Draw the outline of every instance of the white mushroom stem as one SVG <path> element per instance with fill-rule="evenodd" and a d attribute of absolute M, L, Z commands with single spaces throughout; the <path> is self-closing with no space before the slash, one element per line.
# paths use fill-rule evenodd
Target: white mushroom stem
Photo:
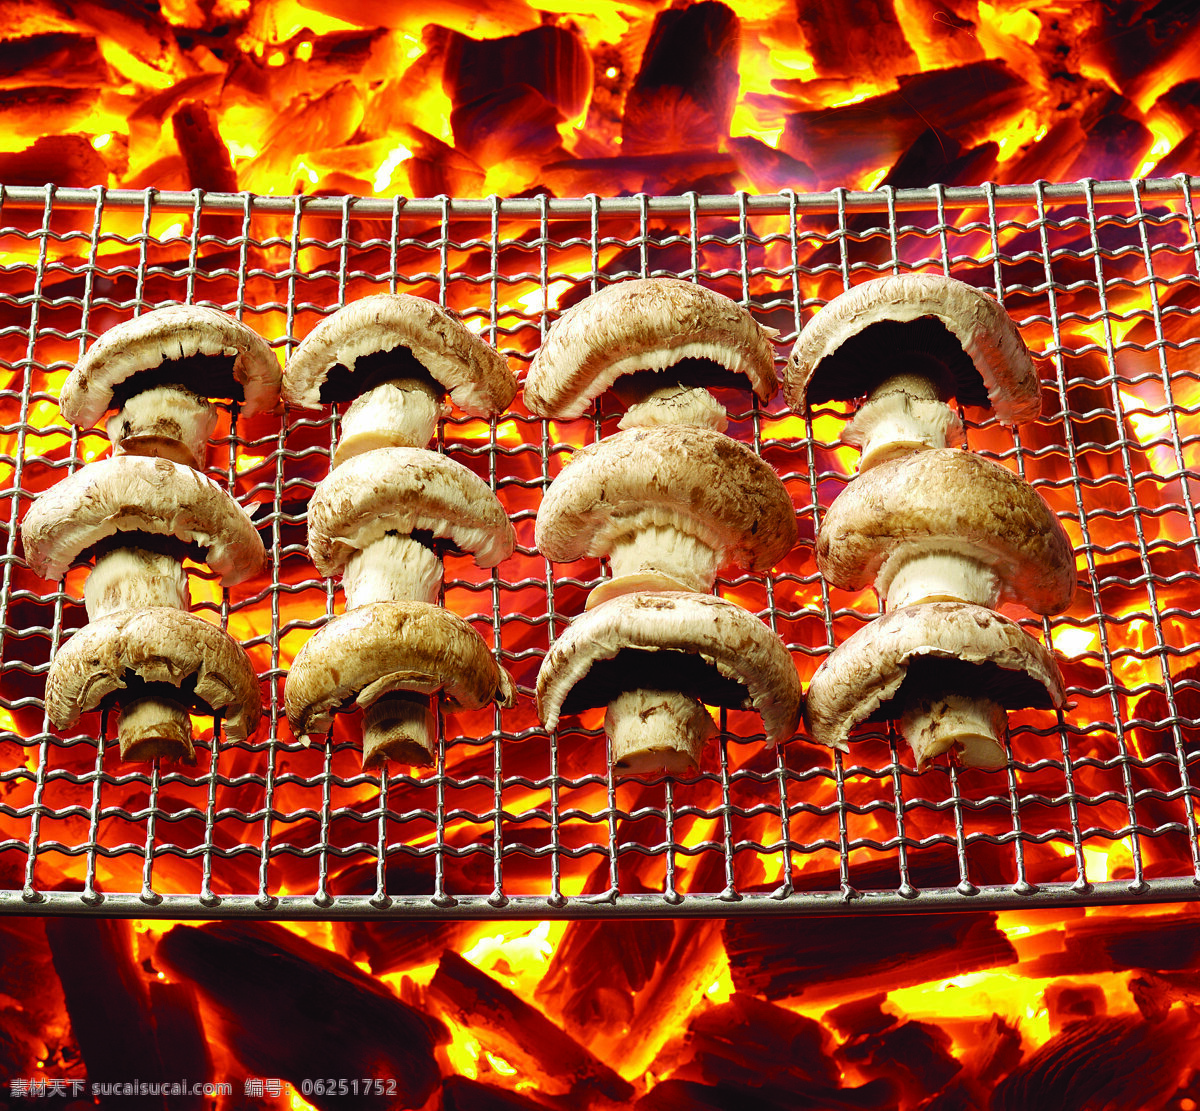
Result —
<path fill-rule="evenodd" d="M 389 533 L 352 556 L 347 563 L 342 576 L 347 612 L 372 602 L 412 600 L 436 604 L 442 581 L 442 564 L 434 552 L 409 536 Z"/>
<path fill-rule="evenodd" d="M 411 378 L 398 378 L 383 383 L 357 397 L 342 414 L 340 439 L 332 461 L 334 468 L 353 456 L 380 447 L 399 446 L 425 448 L 435 436 L 438 421 L 449 412 L 435 387 L 427 381 Z"/>
<path fill-rule="evenodd" d="M 715 579 L 717 559 L 715 549 L 699 538 L 670 525 L 652 525 L 613 540 L 608 556 L 613 580 L 605 585 L 609 597 L 641 588 L 631 586 L 626 590 L 612 590 L 624 579 L 649 573 L 674 581 L 678 588 L 704 593 L 710 590 Z"/>
<path fill-rule="evenodd" d="M 876 587 L 885 598 L 885 608 L 889 611 L 920 603 L 949 601 L 966 603 L 996 609 L 999 603 L 1001 580 L 995 571 L 984 562 L 968 553 L 951 550 L 940 549 L 930 551 L 902 552 L 890 559 L 877 578 Z"/>
<path fill-rule="evenodd" d="M 190 716 L 186 706 L 170 698 L 151 696 L 136 699 L 122 706 L 118 724 L 118 742 L 122 759 L 129 761 L 148 761 L 160 756 L 192 763 L 195 758 Z"/>
<path fill-rule="evenodd" d="M 996 768 L 1004 766 L 1006 759 L 1003 739 L 1007 732 L 1007 714 L 1002 706 L 988 698 L 956 694 L 949 694 L 941 697 L 916 699 L 907 706 L 898 720 L 898 727 L 915 754 L 918 771 L 931 758 L 954 749 L 964 767 Z"/>
<path fill-rule="evenodd" d="M 843 441 L 861 448 L 860 471 L 865 471 L 882 462 L 921 450 L 961 445 L 965 437 L 961 420 L 952 407 L 941 400 L 937 386 L 928 378 L 919 374 L 906 373 L 891 376 L 875 387 L 843 432 Z"/>
<path fill-rule="evenodd" d="M 709 714 L 696 698 L 674 691 L 639 689 L 623 693 L 609 704 L 605 719 L 605 730 L 610 742 L 611 758 L 614 770 L 626 774 L 686 774 L 697 769 L 704 743 L 718 731 Z"/>
<path fill-rule="evenodd" d="M 181 386 L 163 385 L 133 395 L 105 424 L 116 455 L 126 454 L 163 457 L 199 470 L 203 470 L 208 444 L 216 424 L 216 410 L 210 402 Z"/>
<path fill-rule="evenodd" d="M 190 608 L 187 575 L 180 561 L 168 555 L 132 547 L 113 549 L 98 558 L 84 585 L 84 603 L 90 622 L 115 611 L 164 606 L 185 610 Z"/>
<path fill-rule="evenodd" d="M 707 389 L 685 385 L 679 382 L 670 382 L 652 390 L 646 395 L 629 404 L 619 424 L 621 430 L 636 427 L 655 427 L 671 425 L 686 425 L 724 432 L 728 426 L 727 411 Z"/>
<path fill-rule="evenodd" d="M 363 711 L 363 770 L 380 770 L 390 761 L 401 764 L 424 766 L 432 765 L 436 743 L 436 725 L 428 695 L 400 692 L 384 696 Z"/>

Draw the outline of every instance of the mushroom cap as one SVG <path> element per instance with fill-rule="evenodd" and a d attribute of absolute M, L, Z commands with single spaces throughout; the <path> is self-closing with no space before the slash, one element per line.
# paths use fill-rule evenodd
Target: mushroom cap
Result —
<path fill-rule="evenodd" d="M 508 673 L 497 664 L 481 635 L 462 618 L 436 605 L 416 601 L 374 602 L 332 619 L 304 644 L 293 663 L 285 685 L 285 710 L 296 736 L 327 734 L 337 713 L 355 704 L 364 708 L 392 692 L 407 691 L 430 695 L 440 693 L 452 709 L 476 710 L 494 701 L 506 707 L 515 701 L 515 688 Z"/>
<path fill-rule="evenodd" d="M 542 554 L 555 563 L 607 554 L 615 537 L 653 525 L 673 525 L 700 538 L 718 553 L 718 565 L 733 564 L 752 571 L 764 571 L 781 561 L 798 539 L 794 505 L 779 476 L 750 447 L 717 431 L 687 426 L 628 429 L 578 451 L 548 489 L 536 516 L 535 542 Z"/>
<path fill-rule="evenodd" d="M 691 282 L 670 278 L 649 278 L 619 282 L 597 292 L 566 311 L 550 328 L 531 364 L 524 385 L 524 400 L 531 414 L 562 419 L 580 417 L 594 399 L 611 387 L 619 376 L 642 370 L 662 371 L 688 357 L 711 360 L 733 374 L 748 376 L 751 388 L 762 401 L 771 399 L 778 387 L 771 340 L 778 333 L 757 323 L 746 309 L 726 296 Z"/>
<path fill-rule="evenodd" d="M 178 689 L 180 702 L 190 699 L 193 710 L 223 714 L 227 737 L 243 741 L 255 732 L 261 713 L 261 697 L 256 672 L 244 649 L 221 629 L 192 614 L 170 607 L 150 607 L 107 614 L 74 633 L 53 658 L 46 683 L 46 711 L 57 729 L 67 728 L 84 712 L 94 709 L 110 694 L 129 687 L 131 675 L 146 684 L 164 684 Z"/>
<path fill-rule="evenodd" d="M 997 300 L 966 283 L 940 275 L 914 273 L 877 278 L 860 284 L 834 298 L 800 332 L 785 370 L 784 392 L 788 405 L 799 412 L 821 401 L 854 399 L 865 395 L 881 380 L 905 369 L 905 358 L 916 354 L 945 367 L 940 376 L 947 396 L 956 396 L 962 404 L 993 408 L 999 420 L 1010 425 L 1038 417 L 1041 407 L 1039 378 L 1026 346 L 1011 318 Z"/>
<path fill-rule="evenodd" d="M 805 713 L 810 736 L 819 743 L 846 751 L 850 730 L 864 722 L 889 720 L 899 715 L 897 700 L 903 691 L 905 698 L 959 692 L 990 699 L 1006 708 L 1065 708 L 1066 697 L 1057 663 L 1049 650 L 1029 636 L 1018 624 L 988 608 L 961 603 L 935 602 L 896 609 L 867 624 L 835 649 L 815 672 L 808 688 Z"/>
<path fill-rule="evenodd" d="M 353 554 L 393 531 L 405 535 L 427 530 L 437 538 L 449 539 L 458 550 L 471 553 L 480 567 L 493 567 L 513 553 L 515 534 L 504 510 L 491 488 L 468 468 L 443 454 L 418 448 L 382 447 L 357 455 L 334 469 L 317 487 L 308 507 L 308 541 L 310 556 L 322 576 L 340 575 Z"/>
<path fill-rule="evenodd" d="M 58 580 L 82 552 L 120 531 L 168 536 L 203 550 L 204 560 L 227 587 L 255 576 L 266 566 L 264 545 L 248 515 L 228 492 L 194 469 L 159 457 L 121 455 L 90 463 L 40 494 L 28 511 L 21 526 L 26 560 L 39 577 Z"/>
<path fill-rule="evenodd" d="M 656 591 L 622 595 L 582 614 L 551 647 L 538 674 L 536 693 L 539 716 L 548 729 L 556 728 L 560 716 L 607 704 L 626 689 L 679 690 L 711 705 L 754 710 L 761 715 L 768 741 L 778 744 L 793 735 L 799 719 L 802 696 L 800 681 L 788 650 L 776 634 L 759 619 L 737 605 L 716 596 L 682 591 Z"/>
<path fill-rule="evenodd" d="M 989 565 L 1001 581 L 1001 601 L 1020 603 L 1040 614 L 1057 614 L 1070 606 L 1076 586 L 1075 560 L 1071 542 L 1056 516 L 1033 488 L 1006 468 L 973 453 L 947 448 L 920 451 L 879 464 L 856 477 L 830 505 L 817 537 L 817 561 L 822 574 L 837 586 L 858 591 L 876 582 L 892 555 L 917 550 L 966 552 Z"/>
<path fill-rule="evenodd" d="M 199 356 L 233 357 L 232 380 L 240 389 L 241 413 L 246 416 L 275 409 L 279 402 L 281 374 L 278 361 L 267 342 L 244 323 L 217 309 L 192 305 L 175 305 L 156 309 L 109 329 L 93 344 L 65 380 L 60 397 L 60 409 L 66 419 L 82 429 L 94 425 L 108 409 L 116 407 L 113 391 L 133 375 L 159 367 L 168 361 Z M 221 376 L 203 377 L 196 375 L 184 383 L 193 393 L 209 397 L 230 397 L 230 393 L 206 393 L 206 386 L 224 389 L 231 383 Z"/>
<path fill-rule="evenodd" d="M 486 416 L 506 410 L 516 393 L 517 381 L 504 357 L 447 311 L 430 300 L 406 294 L 379 293 L 352 302 L 321 321 L 294 351 L 283 372 L 283 397 L 290 404 L 313 410 L 324 404 L 320 393 L 332 369 L 340 367 L 353 376 L 358 359 L 404 347 L 449 394 L 454 403 L 470 416 Z M 362 392 L 379 382 L 372 381 L 363 385 Z"/>

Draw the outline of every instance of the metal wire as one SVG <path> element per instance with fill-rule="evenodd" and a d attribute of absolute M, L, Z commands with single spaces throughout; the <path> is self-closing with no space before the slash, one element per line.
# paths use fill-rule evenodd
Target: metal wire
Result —
<path fill-rule="evenodd" d="M 1200 246 L 1191 178 L 778 196 L 386 200 L 0 188 L 0 485 L 8 510 L 0 515 L 0 912 L 196 917 L 515 918 L 847 913 L 1141 902 L 1200 898 L 1194 767 L 1200 756 L 1200 533 L 1197 525 L 1200 382 Z M 323 316 L 367 293 L 398 289 L 446 304 L 523 370 L 557 312 L 604 285 L 631 276 L 675 274 L 728 293 L 779 333 L 780 364 L 803 322 L 844 288 L 874 275 L 918 270 L 951 274 L 996 294 L 1019 324 L 1044 376 L 1043 418 L 1015 432 L 966 412 L 969 447 L 1017 471 L 1047 499 L 1077 545 L 1081 592 L 1067 615 L 1022 622 L 1060 654 L 1072 708 L 1011 714 L 1010 764 L 997 772 L 936 767 L 917 775 L 906 745 L 882 728 L 836 756 L 799 738 L 769 750 L 754 716 L 730 711 L 697 777 L 614 780 L 597 714 L 570 720 L 552 737 L 538 723 L 530 696 L 540 660 L 603 573 L 596 561 L 551 566 L 533 549 L 533 521 L 542 492 L 574 450 L 615 428 L 616 410 L 549 425 L 515 408 L 491 423 L 452 416 L 439 433 L 439 447 L 489 481 L 515 522 L 519 550 L 493 573 L 450 557 L 444 603 L 478 627 L 523 693 L 514 709 L 442 716 L 436 766 L 426 774 L 360 772 L 357 718 L 342 717 L 327 744 L 307 747 L 291 735 L 280 702 L 289 663 L 302 643 L 341 606 L 338 588 L 317 578 L 305 551 L 305 508 L 339 434 L 337 412 L 221 420 L 208 467 L 256 518 L 271 557 L 269 574 L 228 593 L 204 567 L 190 567 L 194 609 L 244 643 L 262 674 L 265 722 L 256 737 L 234 743 L 209 723 L 195 768 L 120 764 L 105 716 L 92 713 L 61 735 L 51 729 L 42 703 L 46 672 L 57 645 L 84 624 L 81 569 L 57 586 L 36 579 L 20 557 L 19 522 L 35 495 L 109 449 L 102 431 L 69 428 L 56 410 L 63 377 L 95 337 L 119 321 L 173 301 L 215 305 L 243 319 L 285 355 Z M 786 643 L 805 682 L 829 650 L 878 613 L 874 595 L 839 591 L 820 579 L 812 552 L 820 517 L 852 473 L 855 456 L 837 442 L 846 411 L 833 405 L 806 416 L 733 396 L 731 433 L 750 444 L 781 474 L 796 504 L 802 542 L 773 574 L 721 578 L 718 591 L 759 615 Z"/>

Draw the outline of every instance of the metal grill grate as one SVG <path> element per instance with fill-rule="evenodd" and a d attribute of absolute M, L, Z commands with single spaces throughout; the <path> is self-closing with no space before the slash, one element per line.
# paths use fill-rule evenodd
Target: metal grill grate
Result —
<path fill-rule="evenodd" d="M 0 600 L 0 909 L 10 912 L 303 917 L 506 917 L 791 914 L 1196 899 L 1200 878 L 1193 771 L 1200 754 L 1200 533 L 1197 528 L 1200 379 L 1200 247 L 1190 179 L 1164 181 L 762 197 L 386 201 L 40 189 L 0 189 L 0 390 L 4 552 Z M 82 351 L 112 324 L 165 302 L 198 301 L 234 312 L 285 352 L 335 307 L 370 292 L 400 289 L 448 304 L 523 369 L 555 310 L 620 277 L 674 273 L 738 298 L 780 333 L 781 360 L 804 319 L 850 283 L 904 269 L 945 271 L 997 294 L 1020 324 L 1045 379 L 1043 419 L 1016 432 L 968 420 L 968 446 L 1021 472 L 1057 511 L 1078 549 L 1081 590 L 1069 614 L 1024 624 L 1059 649 L 1073 709 L 1013 714 L 1010 766 L 997 772 L 912 771 L 909 751 L 885 730 L 859 741 L 845 760 L 796 738 L 778 751 L 765 749 L 755 717 L 731 712 L 695 780 L 612 781 L 598 713 L 570 723 L 553 739 L 540 729 L 529 696 L 541 657 L 602 573 L 595 560 L 551 568 L 530 546 L 539 494 L 574 447 L 614 430 L 615 413 L 548 426 L 517 409 L 494 422 L 447 420 L 440 447 L 490 480 L 515 521 L 519 552 L 492 575 L 451 557 L 444 601 L 478 627 L 523 688 L 517 708 L 447 717 L 435 770 L 419 776 L 361 774 L 355 719 L 341 719 L 329 746 L 302 747 L 280 718 L 287 661 L 341 600 L 314 572 L 303 549 L 305 501 L 327 469 L 337 416 L 302 413 L 219 424 L 211 469 L 256 516 L 273 559 L 270 577 L 224 595 L 204 568 L 192 569 L 194 608 L 244 641 L 263 676 L 268 722 L 249 743 L 203 740 L 195 769 L 119 764 L 111 724 L 91 714 L 61 738 L 49 731 L 41 702 L 48 661 L 62 639 L 84 624 L 79 570 L 56 593 L 22 563 L 17 526 L 32 497 L 108 448 L 100 431 L 74 432 L 57 415 L 57 388 Z M 775 574 L 720 580 L 719 591 L 762 616 L 784 638 L 806 682 L 827 651 L 876 614 L 874 597 L 830 589 L 817 575 L 811 537 L 855 461 L 837 442 L 840 409 L 803 417 L 736 399 L 730 433 L 753 444 L 783 477 L 798 509 L 802 542 Z"/>

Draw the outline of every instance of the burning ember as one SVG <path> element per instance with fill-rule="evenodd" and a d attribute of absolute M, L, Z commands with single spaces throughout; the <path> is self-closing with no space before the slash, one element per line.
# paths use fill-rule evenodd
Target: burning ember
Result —
<path fill-rule="evenodd" d="M 883 0 L 633 5 L 434 0 L 417 8 L 340 0 L 165 0 L 161 7 L 26 1 L 0 10 L 0 487 L 8 494 L 0 615 L 0 942 L 5 963 L 0 1058 L 12 1101 L 60 1081 L 78 1106 L 93 1102 L 91 1083 L 229 1082 L 233 1089 L 178 1097 L 182 1106 L 601 1107 L 1196 1108 L 1200 925 L 1192 908 L 1140 905 L 1194 897 L 1200 869 L 1194 802 L 1200 679 L 1196 317 L 1200 314 L 1200 235 L 1188 171 L 1200 147 L 1200 16 L 1179 5 Z M 50 655 L 85 622 L 79 568 L 53 591 L 22 562 L 17 528 L 34 496 L 111 448 L 100 429 L 77 432 L 60 417 L 57 392 L 85 349 L 113 325 L 164 303 L 205 303 L 238 315 L 283 358 L 335 308 L 381 290 L 413 293 L 450 307 L 523 375 L 551 320 L 597 288 L 631 276 L 678 275 L 730 295 L 779 335 L 780 363 L 803 322 L 847 286 L 896 270 L 950 273 L 1001 298 L 1038 360 L 1043 415 L 1015 433 L 966 409 L 967 446 L 1029 480 L 1067 529 L 1081 586 L 1067 614 L 1023 626 L 1059 654 L 1071 708 L 1015 712 L 1005 769 L 913 771 L 906 748 L 882 727 L 834 759 L 801 736 L 767 750 L 756 718 L 730 710 L 696 777 L 615 781 L 605 774 L 602 711 L 574 718 L 551 739 L 529 698 L 541 658 L 603 576 L 597 560 L 550 566 L 533 547 L 533 523 L 544 489 L 578 447 L 614 432 L 620 413 L 604 402 L 594 419 L 541 422 L 517 402 L 497 420 L 447 419 L 436 446 L 489 482 L 516 527 L 517 552 L 493 572 L 447 558 L 444 605 L 474 625 L 521 687 L 516 707 L 443 716 L 431 773 L 361 773 L 358 716 L 340 718 L 326 747 L 293 738 L 282 712 L 282 685 L 297 651 L 343 604 L 308 562 L 304 512 L 339 435 L 339 414 L 220 415 L 208 469 L 254 517 L 270 554 L 268 572 L 226 591 L 204 566 L 189 566 L 192 610 L 242 642 L 262 677 L 267 724 L 244 742 L 196 717 L 197 766 L 121 764 L 113 722 L 94 712 L 62 738 L 50 731 L 42 702 Z M 805 685 L 824 656 L 877 613 L 876 597 L 827 586 L 812 556 L 816 526 L 855 468 L 840 403 L 806 415 L 737 398 L 728 428 L 779 473 L 797 509 L 801 541 L 773 573 L 717 580 L 717 592 L 763 618 L 785 641 Z M 368 1079 L 385 1090 L 329 1090 Z"/>

